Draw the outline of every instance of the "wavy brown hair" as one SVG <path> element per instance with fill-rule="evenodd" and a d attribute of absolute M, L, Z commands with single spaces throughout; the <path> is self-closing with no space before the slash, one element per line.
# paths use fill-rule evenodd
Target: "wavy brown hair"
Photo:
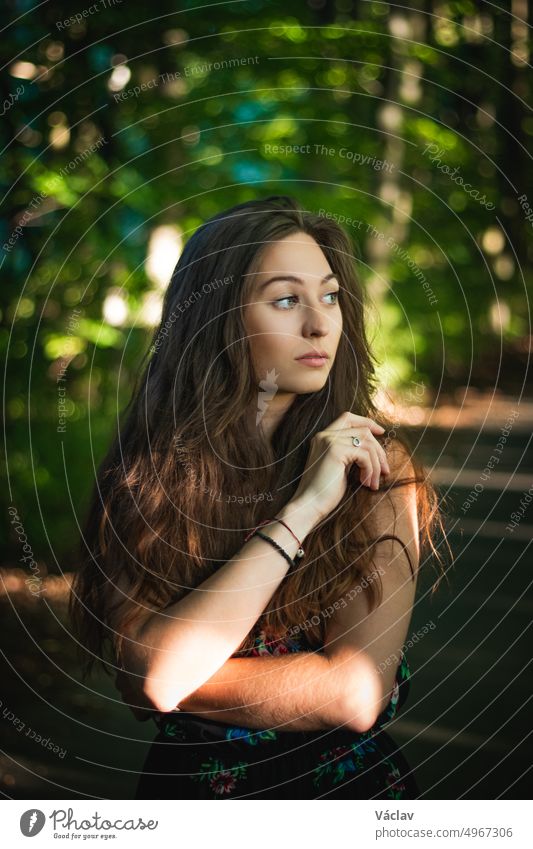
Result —
<path fill-rule="evenodd" d="M 373 404 L 376 387 L 375 364 L 365 328 L 365 304 L 349 237 L 338 223 L 307 211 L 289 196 L 274 196 L 240 204 L 209 219 L 188 239 L 165 294 L 161 320 L 140 369 L 138 381 L 108 454 L 100 465 L 80 541 L 81 564 L 73 583 L 69 613 L 80 644 L 82 669 L 87 675 L 97 659 L 108 672 L 108 661 L 122 663 L 123 637 L 110 626 L 112 621 L 124 624 L 136 615 L 136 602 L 163 610 L 195 588 L 242 547 L 245 533 L 276 512 L 292 498 L 305 466 L 311 438 L 346 410 L 376 419 L 387 429 L 383 437 L 412 462 L 413 477 L 393 478 L 375 493 L 360 484 L 357 467 L 351 466 L 346 493 L 334 511 L 306 537 L 304 568 L 290 569 L 257 622 L 271 635 L 282 636 L 298 623 L 320 621 L 307 629 L 311 646 L 324 642 L 324 620 L 319 614 L 362 578 L 372 609 L 382 601 L 382 586 L 372 563 L 376 537 L 373 505 L 386 489 L 416 483 L 421 556 L 443 565 L 437 533 L 446 539 L 437 495 L 405 436 Z M 340 283 L 343 332 L 327 383 L 319 392 L 298 395 L 279 423 L 270 442 L 249 412 L 257 409 L 258 386 L 243 320 L 243 307 L 251 293 L 251 273 L 266 246 L 297 232 L 310 234 L 320 246 Z M 251 629 L 235 654 L 252 647 L 255 627 Z M 127 595 L 112 593 L 118 581 L 130 587 Z"/>

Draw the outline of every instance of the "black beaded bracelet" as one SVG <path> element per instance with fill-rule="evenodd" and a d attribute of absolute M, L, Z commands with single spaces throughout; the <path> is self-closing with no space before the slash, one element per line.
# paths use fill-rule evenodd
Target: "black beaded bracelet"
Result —
<path fill-rule="evenodd" d="M 258 530 L 256 530 L 253 536 L 258 536 L 263 539 L 271 543 L 272 546 L 276 548 L 289 564 L 290 566 L 295 567 L 295 563 L 293 560 L 277 542 L 267 535 Z"/>

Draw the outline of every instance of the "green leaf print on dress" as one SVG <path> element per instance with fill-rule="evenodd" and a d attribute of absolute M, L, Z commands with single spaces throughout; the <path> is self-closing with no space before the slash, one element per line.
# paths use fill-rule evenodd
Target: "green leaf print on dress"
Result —
<path fill-rule="evenodd" d="M 388 798 L 397 799 L 403 799 L 405 794 L 405 784 L 399 779 L 401 778 L 399 770 L 388 758 L 385 762 L 389 767 L 389 772 L 386 777 L 387 784 L 389 785 L 389 789 L 386 795 Z"/>
<path fill-rule="evenodd" d="M 277 733 L 271 729 L 262 729 L 255 731 L 253 731 L 248 728 L 241 728 L 234 726 L 228 728 L 225 739 L 238 739 L 251 745 L 257 745 L 258 743 L 277 739 Z"/>
<path fill-rule="evenodd" d="M 242 761 L 228 768 L 220 760 L 212 757 L 200 765 L 201 772 L 190 776 L 192 780 L 207 782 L 217 797 L 221 797 L 232 792 L 236 788 L 237 779 L 246 778 L 248 764 Z"/>
<path fill-rule="evenodd" d="M 317 787 L 326 776 L 332 777 L 333 786 L 343 781 L 348 773 L 360 772 L 365 767 L 365 757 L 369 754 L 377 751 L 377 747 L 370 737 L 365 736 L 357 742 L 348 746 L 335 747 L 322 752 L 319 759 L 319 764 L 314 770 L 313 782 Z"/>

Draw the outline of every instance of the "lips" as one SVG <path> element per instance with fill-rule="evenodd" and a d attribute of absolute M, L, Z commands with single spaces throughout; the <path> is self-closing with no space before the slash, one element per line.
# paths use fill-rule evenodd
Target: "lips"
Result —
<path fill-rule="evenodd" d="M 295 359 L 301 360 L 299 359 L 316 359 L 320 358 L 327 359 L 329 358 L 329 356 L 326 352 L 322 351 L 323 352 L 314 352 L 303 355 Z"/>

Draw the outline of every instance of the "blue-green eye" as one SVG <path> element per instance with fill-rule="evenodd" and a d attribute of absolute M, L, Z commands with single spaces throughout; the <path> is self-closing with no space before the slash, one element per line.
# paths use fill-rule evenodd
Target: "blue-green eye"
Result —
<path fill-rule="evenodd" d="M 277 300 L 273 302 L 276 306 L 280 305 L 284 302 L 297 300 L 297 296 L 287 296 L 285 297 Z M 286 307 L 280 306 L 278 307 L 281 309 L 286 309 Z"/>
<path fill-rule="evenodd" d="M 283 310 L 290 309 L 290 307 L 277 306 L 284 302 L 289 301 L 296 301 L 298 300 L 297 296 L 287 296 L 272 302 L 276 307 Z M 337 302 L 339 294 L 339 291 L 334 291 L 326 294 L 324 297 L 333 297 L 336 299 L 329 305 L 335 305 Z"/>

